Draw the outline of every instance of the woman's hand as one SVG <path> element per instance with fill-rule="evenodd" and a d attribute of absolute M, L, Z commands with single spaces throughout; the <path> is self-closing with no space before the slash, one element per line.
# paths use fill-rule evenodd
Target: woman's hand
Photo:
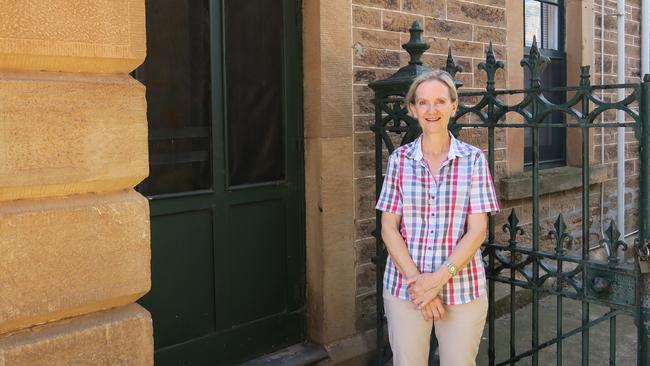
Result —
<path fill-rule="evenodd" d="M 418 307 L 425 305 L 434 298 L 445 284 L 447 280 L 445 277 L 443 272 L 438 271 L 433 273 L 424 273 L 408 278 L 406 281 L 408 285 L 408 292 L 411 299 Z M 426 294 L 433 290 L 433 296 L 430 294 Z"/>
<path fill-rule="evenodd" d="M 426 321 L 432 320 L 436 321 L 441 319 L 444 315 L 445 311 L 444 306 L 440 297 L 441 296 L 437 296 L 422 309 L 421 310 L 423 317 Z"/>

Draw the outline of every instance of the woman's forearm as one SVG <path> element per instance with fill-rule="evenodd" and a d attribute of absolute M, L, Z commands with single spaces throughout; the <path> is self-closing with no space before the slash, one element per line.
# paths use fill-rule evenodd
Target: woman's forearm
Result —
<path fill-rule="evenodd" d="M 416 276 L 420 273 L 418 269 L 410 255 L 404 239 L 396 228 L 383 226 L 382 229 L 382 238 L 393 261 L 403 275 L 408 278 Z"/>
<path fill-rule="evenodd" d="M 454 264 L 459 271 L 465 267 L 472 259 L 484 241 L 486 233 L 485 230 L 476 230 L 472 231 L 468 231 L 461 239 L 455 247 L 451 255 L 448 259 L 448 261 Z M 445 272 L 446 268 L 444 268 Z"/>

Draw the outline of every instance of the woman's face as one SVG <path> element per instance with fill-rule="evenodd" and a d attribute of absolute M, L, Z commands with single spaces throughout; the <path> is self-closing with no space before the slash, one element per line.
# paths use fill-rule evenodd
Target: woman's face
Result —
<path fill-rule="evenodd" d="M 430 134 L 447 133 L 447 130 L 450 117 L 456 112 L 458 101 L 452 102 L 448 88 L 443 82 L 436 80 L 422 82 L 415 91 L 415 104 L 410 104 L 411 112 L 417 119 L 421 127 L 424 134 Z"/>

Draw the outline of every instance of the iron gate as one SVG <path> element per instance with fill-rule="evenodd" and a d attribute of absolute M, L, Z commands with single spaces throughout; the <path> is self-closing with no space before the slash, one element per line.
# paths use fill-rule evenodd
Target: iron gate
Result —
<path fill-rule="evenodd" d="M 497 241 L 495 217 L 490 216 L 488 237 L 482 248 L 488 280 L 490 307 L 487 320 L 488 344 L 487 351 L 489 365 L 511 365 L 529 356 L 533 365 L 538 365 L 540 351 L 555 346 L 557 365 L 563 361 L 563 344 L 568 337 L 581 335 L 581 361 L 583 365 L 589 364 L 589 330 L 602 322 L 609 322 L 609 364 L 616 364 L 616 317 L 625 315 L 632 317 L 636 326 L 637 351 L 636 357 L 638 365 L 649 365 L 648 344 L 648 304 L 643 302 L 644 289 L 642 269 L 648 259 L 649 218 L 650 166 L 650 75 L 645 75 L 643 83 L 616 85 L 591 85 L 588 66 L 581 67 L 579 86 L 545 89 L 541 87 L 540 76 L 548 59 L 540 54 L 535 42 L 521 64 L 528 72 L 530 84 L 526 90 L 496 90 L 495 73 L 504 67 L 503 62 L 497 61 L 491 43 L 486 53 L 486 60 L 477 66 L 486 74 L 486 90 L 478 92 L 459 92 L 460 104 L 456 115 L 450 122 L 450 130 L 456 135 L 463 129 L 487 129 L 487 152 L 491 172 L 495 171 L 495 130 L 501 129 L 525 128 L 532 134 L 533 160 L 531 172 L 532 190 L 532 229 L 529 237 L 520 242 L 524 232 L 514 208 L 502 228 L 508 238 Z M 603 260 L 590 258 L 590 154 L 592 146 L 588 137 L 591 128 L 631 128 L 639 142 L 640 178 L 639 233 L 632 248 L 628 249 L 613 221 L 599 241 L 609 255 Z M 580 249 L 574 253 L 568 249 L 577 246 L 561 212 L 550 233 L 540 233 L 540 172 L 539 155 L 540 131 L 546 128 L 578 129 L 582 133 L 581 202 L 582 219 Z M 420 57 L 428 47 L 421 39 L 422 28 L 416 21 L 410 30 L 411 39 L 403 46 L 411 56 L 409 64 L 387 79 L 369 84 L 375 93 L 375 123 L 376 183 L 377 195 L 381 189 L 385 154 L 384 147 L 391 153 L 396 146 L 413 141 L 421 132 L 416 120 L 408 116 L 404 103 L 404 96 L 411 82 L 419 75 L 432 69 L 422 65 Z M 377 365 L 384 365 L 390 358 L 390 349 L 385 338 L 382 290 L 382 279 L 387 253 L 381 239 L 381 212 L 376 213 L 377 254 L 373 259 L 377 267 Z M 504 331 L 510 335 L 509 348 L 498 353 L 507 355 L 497 360 L 495 297 L 496 284 L 503 284 L 510 289 L 510 328 Z M 517 348 L 516 289 L 524 289 L 531 292 L 532 317 L 529 326 L 531 342 L 525 349 Z M 540 297 L 549 295 L 555 296 L 556 318 L 555 337 L 544 341 L 540 340 Z M 565 329 L 563 322 L 563 305 L 570 300 L 580 303 L 581 320 L 578 326 Z M 596 118 L 609 110 L 622 110 L 632 121 L 624 123 L 597 123 Z M 630 93 L 622 100 L 608 103 L 597 96 L 598 92 L 623 88 Z M 566 102 L 557 104 L 549 102 L 543 95 L 554 90 L 571 94 Z M 443 68 L 454 77 L 462 69 L 455 64 L 450 48 L 447 64 Z M 554 242 L 554 249 L 540 248 L 540 240 L 547 236 Z M 514 104 L 504 103 L 503 98 L 510 95 L 520 95 L 523 100 Z M 506 114 L 517 114 L 525 122 L 513 123 L 505 120 Z M 566 121 L 551 123 L 548 117 L 561 112 Z M 590 306 L 606 307 L 604 314 L 590 314 Z M 617 255 L 620 248 L 628 251 L 627 261 Z M 462 117 L 472 115 L 477 121 L 461 121 Z M 470 105 L 461 101 L 473 97 L 476 103 Z M 432 355 L 436 344 L 432 336 Z"/>

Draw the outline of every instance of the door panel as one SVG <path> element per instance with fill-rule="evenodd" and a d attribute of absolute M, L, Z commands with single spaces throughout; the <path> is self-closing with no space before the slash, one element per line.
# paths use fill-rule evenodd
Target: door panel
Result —
<path fill-rule="evenodd" d="M 152 242 L 155 246 L 155 254 L 152 258 L 152 271 L 155 275 L 154 282 L 162 285 L 154 286 L 146 299 L 156 299 L 154 323 L 156 328 L 155 340 L 157 348 L 161 348 L 193 339 L 214 331 L 215 317 L 214 308 L 213 255 L 212 210 L 203 210 L 154 217 L 151 224 Z M 145 302 L 144 305 L 151 307 L 152 304 Z"/>
<path fill-rule="evenodd" d="M 150 198 L 152 237 L 152 291 L 140 301 L 153 315 L 156 365 L 184 365 L 233 364 L 304 340 L 304 289 L 305 283 L 304 232 L 304 204 L 301 111 L 301 79 L 298 18 L 299 2 L 262 0 L 257 8 L 236 0 L 210 1 L 161 0 L 147 2 L 148 59 L 135 75 L 146 85 L 149 108 L 151 177 L 138 188 Z M 240 43 L 255 38 L 255 44 Z M 246 24 L 235 21 L 245 18 Z"/>
<path fill-rule="evenodd" d="M 285 296 L 286 265 L 282 265 L 286 260 L 287 255 L 284 244 L 287 240 L 285 232 L 286 222 L 286 208 L 282 199 L 234 205 L 230 207 L 228 218 L 229 222 L 228 240 L 230 265 L 230 272 L 237 273 L 236 277 L 232 282 L 231 302 L 229 300 L 231 318 L 235 324 L 239 324 L 268 316 L 285 310 Z"/>

